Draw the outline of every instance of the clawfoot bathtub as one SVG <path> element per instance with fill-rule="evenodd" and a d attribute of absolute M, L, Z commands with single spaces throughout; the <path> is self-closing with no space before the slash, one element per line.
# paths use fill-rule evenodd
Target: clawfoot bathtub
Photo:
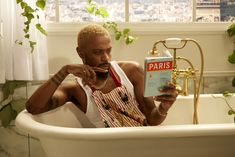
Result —
<path fill-rule="evenodd" d="M 72 103 L 68 103 L 63 106 L 51 111 L 35 116 L 31 115 L 27 111 L 23 111 L 17 116 L 16 125 L 19 129 L 39 139 L 48 157 L 131 157 L 158 157 L 174 157 L 206 157 L 211 156 L 215 157 L 228 156 L 234 156 L 235 152 L 235 126 L 232 116 L 227 115 L 228 108 L 223 99 L 216 99 L 209 95 L 201 95 L 198 109 L 199 125 L 192 125 L 193 103 L 193 96 L 179 97 L 174 105 L 168 113 L 167 119 L 159 126 L 138 127 L 128 128 L 92 128 L 92 125 L 84 118 L 82 113 Z M 235 107 L 235 97 L 229 98 L 229 103 Z M 214 95 L 217 97 L 223 97 L 220 95 Z"/>

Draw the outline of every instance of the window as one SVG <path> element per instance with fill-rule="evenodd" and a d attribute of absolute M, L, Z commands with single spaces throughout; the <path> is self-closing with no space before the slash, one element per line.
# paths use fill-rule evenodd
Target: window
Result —
<path fill-rule="evenodd" d="M 216 22 L 220 21 L 225 22 L 235 22 L 235 0 L 93 0 L 93 2 L 98 4 L 99 7 L 105 7 L 108 11 L 110 15 L 106 20 L 118 22 Z M 54 22 L 80 22 L 95 21 L 99 22 L 104 20 L 102 18 L 88 14 L 85 8 L 88 0 L 47 0 L 46 11 L 46 17 L 47 21 Z"/>

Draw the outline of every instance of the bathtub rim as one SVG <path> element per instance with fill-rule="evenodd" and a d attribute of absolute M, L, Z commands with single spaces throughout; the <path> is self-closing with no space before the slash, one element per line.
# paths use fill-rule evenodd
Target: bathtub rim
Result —
<path fill-rule="evenodd" d="M 217 124 L 203 124 L 195 125 L 191 124 L 175 125 L 165 125 L 142 127 L 135 127 L 105 128 L 73 128 L 54 126 L 41 123 L 33 120 L 33 116 L 24 109 L 17 117 L 15 123 L 17 128 L 22 131 L 28 133 L 32 136 L 37 137 L 44 137 L 68 139 L 77 140 L 77 139 L 84 140 L 108 140 L 121 139 L 154 138 L 160 138 L 181 137 L 185 137 L 206 136 L 218 136 L 231 135 L 235 135 L 235 124 L 231 123 Z"/>

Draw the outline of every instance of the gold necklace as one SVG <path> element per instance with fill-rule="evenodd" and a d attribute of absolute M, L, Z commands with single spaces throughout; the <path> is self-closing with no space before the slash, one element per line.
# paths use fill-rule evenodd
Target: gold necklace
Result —
<path fill-rule="evenodd" d="M 105 87 L 107 83 L 108 77 L 102 84 L 98 86 L 96 85 L 94 85 L 94 88 L 99 90 Z"/>

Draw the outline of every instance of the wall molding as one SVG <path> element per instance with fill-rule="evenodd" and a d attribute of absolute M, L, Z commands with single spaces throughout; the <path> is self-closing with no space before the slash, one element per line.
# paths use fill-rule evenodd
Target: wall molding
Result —
<path fill-rule="evenodd" d="M 235 71 L 205 71 L 204 73 L 204 77 L 230 77 L 231 75 L 231 77 L 235 76 Z"/>
<path fill-rule="evenodd" d="M 120 28 L 120 29 L 127 28 L 131 28 L 131 32 L 132 34 L 145 35 L 161 35 L 176 34 L 185 35 L 189 34 L 206 35 L 211 35 L 226 34 L 226 31 L 228 27 L 231 23 L 225 23 L 220 22 L 216 23 L 118 23 Z M 89 23 L 47 23 L 46 28 L 49 36 L 64 35 L 72 36 L 76 36 L 81 27 Z"/>

